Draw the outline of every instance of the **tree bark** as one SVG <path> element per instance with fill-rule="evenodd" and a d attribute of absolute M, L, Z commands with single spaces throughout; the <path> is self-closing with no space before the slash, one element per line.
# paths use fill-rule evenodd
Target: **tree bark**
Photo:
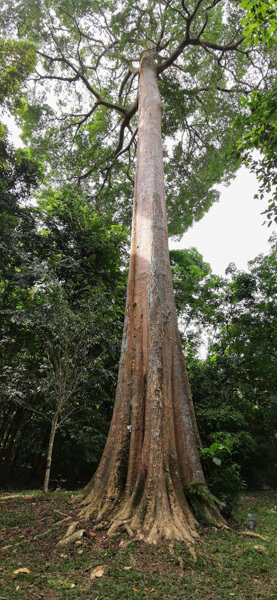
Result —
<path fill-rule="evenodd" d="M 162 106 L 158 86 L 156 67 L 151 51 L 145 51 L 141 62 L 139 88 L 139 131 L 130 264 L 124 331 L 115 406 L 108 438 L 100 464 L 94 476 L 83 492 L 83 506 L 81 515 L 98 519 L 109 518 L 111 523 L 110 532 L 124 524 L 150 542 L 155 543 L 162 538 L 192 541 L 197 535 L 196 528 L 197 524 L 185 496 L 185 488 L 195 479 L 204 487 L 205 481 L 198 454 L 200 442 L 183 355 L 178 328 L 169 258 L 164 184 L 161 128 Z M 221 521 L 216 509 L 211 509 L 215 521 Z"/>
<path fill-rule="evenodd" d="M 53 448 L 55 437 L 56 432 L 58 424 L 58 421 L 63 404 L 63 398 L 58 400 L 57 409 L 53 417 L 50 434 L 48 448 L 46 463 L 46 467 L 44 479 L 44 493 L 48 493 L 50 475 L 52 463 Z"/>

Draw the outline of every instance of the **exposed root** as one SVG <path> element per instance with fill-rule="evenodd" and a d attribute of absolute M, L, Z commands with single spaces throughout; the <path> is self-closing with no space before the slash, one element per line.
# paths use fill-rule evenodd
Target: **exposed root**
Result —
<path fill-rule="evenodd" d="M 135 509 L 133 509 L 131 501 L 125 503 L 112 520 L 107 534 L 111 536 L 123 528 L 126 529 L 128 533 L 132 538 L 135 533 L 136 539 L 143 539 L 148 543 L 156 545 L 163 540 L 175 540 L 182 541 L 192 545 L 199 536 L 196 530 L 196 522 L 192 515 L 188 518 L 181 511 L 176 509 L 173 514 L 168 510 L 159 512 L 155 510 L 155 502 L 154 499 L 145 506 L 143 502 Z"/>
<path fill-rule="evenodd" d="M 185 542 L 188 547 L 192 548 L 199 535 L 197 531 L 199 524 L 196 520 L 184 496 L 174 490 L 173 486 L 168 486 L 167 493 L 161 493 L 146 485 L 138 503 L 135 490 L 130 497 L 122 498 L 122 502 L 115 503 L 111 493 L 101 497 L 92 490 L 82 504 L 86 503 L 79 512 L 80 516 L 87 519 L 93 515 L 99 521 L 104 518 L 105 524 L 109 524 L 108 535 L 112 536 L 119 531 L 126 530 L 130 538 L 142 539 L 146 542 L 155 545 L 164 540 L 175 540 Z M 214 507 L 207 504 L 204 507 L 208 520 L 217 527 L 229 529 L 219 511 Z M 191 552 L 194 561 L 195 553 Z"/>
<path fill-rule="evenodd" d="M 133 538 L 134 537 L 134 533 L 127 523 L 125 523 L 125 528 L 129 536 L 129 537 Z"/>
<path fill-rule="evenodd" d="M 72 522 L 68 528 L 66 533 L 64 537 L 66 538 L 67 537 L 72 535 L 76 530 L 77 526 L 79 522 L 77 521 L 73 522 Z"/>
<path fill-rule="evenodd" d="M 194 562 L 196 562 L 197 558 L 196 552 L 195 552 L 194 548 L 190 545 L 189 544 L 188 549 L 190 554 Z"/>
<path fill-rule="evenodd" d="M 38 534 L 33 538 L 35 539 L 43 537 L 47 535 L 52 532 L 52 529 L 64 524 L 67 521 L 71 519 L 71 517 L 69 516 L 67 517 L 66 517 L 60 521 L 57 522 L 53 524 L 50 528 L 43 532 Z"/>
<path fill-rule="evenodd" d="M 213 508 L 212 506 L 208 505 L 205 506 L 205 511 L 206 515 L 211 523 L 216 527 L 221 529 L 230 530 L 224 519 L 216 507 Z"/>
<path fill-rule="evenodd" d="M 240 532 L 240 535 L 243 535 L 255 538 L 258 538 L 264 541 L 268 541 L 269 539 L 268 537 L 260 535 L 260 534 L 255 533 L 251 531 L 244 531 Z"/>
<path fill-rule="evenodd" d="M 65 546 L 70 545 L 74 543 L 79 540 L 83 540 L 82 539 L 86 534 L 86 530 L 84 529 L 76 531 L 73 534 L 66 536 L 60 540 L 57 544 L 57 546 Z"/>
<path fill-rule="evenodd" d="M 115 512 L 116 508 L 118 505 L 115 501 L 114 496 L 111 498 L 111 494 L 107 497 L 104 496 L 102 489 L 97 492 L 93 489 L 81 502 L 82 507 L 79 512 L 79 516 L 87 520 L 94 516 L 99 521 L 110 515 Z"/>
<path fill-rule="evenodd" d="M 76 521 L 69 526 L 64 537 L 57 543 L 57 546 L 64 546 L 69 545 L 76 542 L 77 541 L 82 540 L 85 534 L 86 536 L 86 531 L 87 530 L 83 529 L 76 531 L 77 527 L 79 523 L 80 522 Z"/>
<path fill-rule="evenodd" d="M 63 511 L 56 509 L 54 509 L 54 512 L 60 515 L 65 517 L 70 518 L 68 514 L 69 513 L 66 513 Z"/>

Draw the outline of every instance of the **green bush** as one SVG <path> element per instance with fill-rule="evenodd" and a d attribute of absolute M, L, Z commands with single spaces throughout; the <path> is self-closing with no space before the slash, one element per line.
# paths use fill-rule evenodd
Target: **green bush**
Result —
<path fill-rule="evenodd" d="M 233 443 L 231 435 L 227 435 L 222 442 L 216 441 L 208 448 L 203 448 L 200 452 L 200 456 L 208 487 L 213 496 L 215 496 L 217 503 L 222 506 L 222 511 L 226 517 L 230 517 L 233 509 L 238 502 L 245 486 L 240 474 L 240 467 L 233 459 Z"/>

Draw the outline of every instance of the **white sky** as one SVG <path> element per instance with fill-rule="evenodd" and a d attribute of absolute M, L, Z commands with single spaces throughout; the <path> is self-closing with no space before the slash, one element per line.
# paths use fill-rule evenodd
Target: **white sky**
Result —
<path fill-rule="evenodd" d="M 180 242 L 170 241 L 170 249 L 179 249 L 196 247 L 199 253 L 203 255 L 204 261 L 211 265 L 213 273 L 224 276 L 226 269 L 230 262 L 234 262 L 237 268 L 241 270 L 247 270 L 247 263 L 261 253 L 267 254 L 270 250 L 268 239 L 275 229 L 263 224 L 267 217 L 260 214 L 267 206 L 267 200 L 253 199 L 258 187 L 255 175 L 250 173 L 245 167 L 241 167 L 232 183 L 229 187 L 221 186 L 217 187 L 221 193 L 219 202 L 213 205 L 209 211 L 200 221 L 192 226 L 184 235 Z"/>

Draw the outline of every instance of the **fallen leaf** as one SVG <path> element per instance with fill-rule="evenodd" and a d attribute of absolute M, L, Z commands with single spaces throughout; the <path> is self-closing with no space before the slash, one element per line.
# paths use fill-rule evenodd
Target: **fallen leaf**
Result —
<path fill-rule="evenodd" d="M 132 569 L 132 566 L 125 566 L 124 568 L 125 570 L 129 570 Z"/>
<path fill-rule="evenodd" d="M 59 555 L 63 558 L 67 558 L 68 555 L 64 554 Z"/>
<path fill-rule="evenodd" d="M 84 551 L 85 550 L 82 549 L 78 550 L 78 554 L 82 554 Z"/>
<path fill-rule="evenodd" d="M 104 570 L 103 568 L 99 568 L 95 574 L 96 577 L 100 577 L 104 574 Z"/>
<path fill-rule="evenodd" d="M 10 544 L 1 548 L 1 551 L 5 551 L 13 546 Z"/>
<path fill-rule="evenodd" d="M 73 582 L 70 587 L 72 589 L 76 587 L 76 586 Z"/>
<path fill-rule="evenodd" d="M 103 576 L 104 572 L 104 567 L 99 565 L 96 568 L 92 569 L 91 573 L 90 574 L 90 580 L 94 580 L 96 576 L 98 578 Z"/>
<path fill-rule="evenodd" d="M 152 587 L 150 591 L 150 593 L 155 591 L 155 587 Z"/>
<path fill-rule="evenodd" d="M 96 535 L 96 533 L 91 531 L 89 533 L 90 536 L 95 537 Z"/>
<path fill-rule="evenodd" d="M 16 575 L 20 574 L 18 573 L 30 574 L 30 570 L 27 568 L 19 568 L 19 569 L 14 571 L 13 573 Z"/>
<path fill-rule="evenodd" d="M 255 545 L 254 548 L 257 552 L 261 553 L 265 553 L 266 551 L 265 547 L 261 545 Z"/>
<path fill-rule="evenodd" d="M 132 587 L 132 590 L 136 592 L 139 592 L 139 590 L 134 587 Z"/>

